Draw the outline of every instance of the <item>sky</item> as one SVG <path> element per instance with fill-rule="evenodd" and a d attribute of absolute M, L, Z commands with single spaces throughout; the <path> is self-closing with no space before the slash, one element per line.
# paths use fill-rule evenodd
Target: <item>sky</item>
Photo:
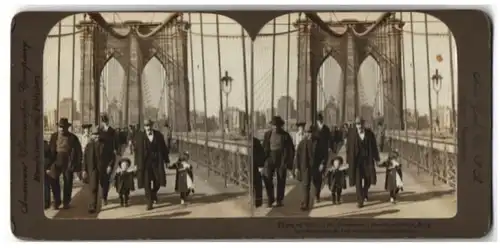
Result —
<path fill-rule="evenodd" d="M 417 108 L 420 113 L 429 113 L 428 78 L 438 69 L 443 78 L 442 85 L 438 99 L 439 105 L 451 107 L 452 71 L 454 76 L 454 91 L 457 96 L 457 66 L 456 45 L 452 36 L 452 64 L 450 58 L 448 29 L 446 25 L 432 16 L 428 16 L 428 47 L 426 43 L 424 14 L 413 12 L 413 36 L 411 32 L 410 12 L 402 12 L 395 15 L 407 23 L 404 27 L 402 60 L 403 64 L 402 73 L 406 83 L 405 92 L 407 96 L 406 105 L 409 109 Z M 48 38 L 45 45 L 44 56 L 44 107 L 46 111 L 56 108 L 57 77 L 60 73 L 60 99 L 71 97 L 72 65 L 74 61 L 75 98 L 79 103 L 80 61 L 80 34 L 76 34 L 74 60 L 72 47 L 73 36 L 69 35 L 61 38 L 61 52 L 58 54 L 58 38 Z M 233 80 L 228 105 L 243 109 L 245 96 L 244 89 L 243 54 L 241 34 L 242 27 L 230 18 L 219 16 L 220 27 L 221 69 L 222 75 L 226 69 Z M 273 36 L 260 36 L 254 42 L 254 109 L 263 110 L 271 107 L 272 85 Z M 216 29 L 216 14 L 203 14 L 205 71 L 207 111 L 209 115 L 216 114 L 220 108 L 219 85 L 219 74 Z M 288 57 L 287 33 L 275 37 L 275 78 L 274 101 L 275 105 L 280 97 L 287 94 L 287 63 L 289 57 L 290 65 L 289 75 L 290 79 L 289 94 L 296 100 L 297 58 L 297 32 L 290 33 L 290 56 Z M 188 41 L 188 72 L 190 84 L 190 97 L 193 98 L 193 87 L 195 101 L 190 101 L 190 109 L 194 108 L 198 111 L 204 110 L 202 57 L 201 53 L 200 14 L 191 14 L 191 25 L 192 44 Z M 164 69 L 157 59 L 152 59 L 144 69 L 142 78 L 147 92 L 147 104 L 156 107 L 165 106 L 165 101 L 161 101 L 164 90 Z M 380 69 L 374 59 L 368 57 L 362 64 L 358 75 L 364 97 L 365 104 L 377 105 L 382 94 L 379 88 Z M 114 98 L 121 102 L 125 73 L 117 61 L 110 60 L 103 71 L 102 78 L 107 92 L 105 97 L 109 102 Z M 342 70 L 334 59 L 329 58 L 324 62 L 322 67 L 324 98 L 331 96 L 338 98 L 339 87 Z M 121 22 L 131 20 L 139 20 L 145 22 L 162 22 L 170 13 L 109 13 L 101 13 L 108 22 Z M 332 12 L 330 13 L 318 13 L 324 21 L 336 21 L 344 19 L 376 20 L 382 12 Z M 276 33 L 286 32 L 289 28 L 287 15 L 276 18 Z M 71 33 L 73 29 L 73 16 L 62 19 L 61 33 Z M 247 78 L 250 82 L 250 66 L 251 39 L 246 37 Z M 261 31 L 261 33 L 272 33 L 273 29 L 272 20 Z M 431 102 L 435 106 L 436 94 L 431 85 Z M 298 13 L 291 13 L 292 22 L 298 18 Z M 58 24 L 49 33 L 58 34 Z M 77 22 L 83 20 L 83 15 L 76 15 Z M 415 105 L 413 97 L 414 92 L 416 88 L 417 101 Z M 58 55 L 61 59 L 61 67 L 57 68 Z M 188 14 L 184 13 L 184 20 L 188 21 Z M 436 59 L 438 55 L 444 59 L 440 62 Z M 192 54 L 194 63 L 189 62 Z M 427 65 L 427 58 L 429 58 L 429 71 Z M 296 30 L 292 25 L 291 30 Z M 412 47 L 412 35 L 414 42 Z"/>

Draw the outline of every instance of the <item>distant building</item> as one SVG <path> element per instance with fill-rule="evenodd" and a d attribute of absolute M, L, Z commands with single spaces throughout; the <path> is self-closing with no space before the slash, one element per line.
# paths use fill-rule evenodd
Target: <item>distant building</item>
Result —
<path fill-rule="evenodd" d="M 264 113 L 260 111 L 255 111 L 253 117 L 254 125 L 254 130 L 263 129 L 267 127 L 266 121 L 266 117 L 265 113 Z"/>
<path fill-rule="evenodd" d="M 79 120 L 79 116 L 77 114 L 77 105 L 76 101 L 71 99 L 72 98 L 63 98 L 59 103 L 59 118 L 67 118 L 70 120 L 71 120 L 72 108 L 73 108 L 75 116 L 74 115 L 73 120 Z"/>
<path fill-rule="evenodd" d="M 277 114 L 275 109 L 274 108 L 274 112 L 272 108 L 268 108 L 267 110 L 266 108 L 265 115 L 266 122 L 270 122 L 273 116 L 273 111 L 275 116 Z"/>
<path fill-rule="evenodd" d="M 240 110 L 239 109 L 234 107 L 229 107 L 231 108 L 226 109 L 225 113 L 226 121 L 226 127 L 229 131 L 233 132 L 235 131 L 239 132 L 245 128 L 245 112 Z"/>
<path fill-rule="evenodd" d="M 276 115 L 277 115 L 281 116 L 286 122 L 287 116 L 288 118 L 289 119 L 295 119 L 296 115 L 295 107 L 295 103 L 292 97 L 288 96 L 283 96 L 281 97 L 280 97 L 277 103 L 277 108 Z M 288 112 L 288 116 L 287 115 Z"/>

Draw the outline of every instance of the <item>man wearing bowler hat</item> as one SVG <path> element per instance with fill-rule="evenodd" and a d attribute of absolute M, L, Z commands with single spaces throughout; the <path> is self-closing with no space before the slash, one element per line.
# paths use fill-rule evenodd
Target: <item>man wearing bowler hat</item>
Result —
<path fill-rule="evenodd" d="M 276 206 L 279 207 L 283 206 L 287 174 L 287 169 L 291 170 L 293 166 L 294 152 L 294 145 L 290 134 L 283 129 L 284 122 L 280 116 L 274 116 L 271 121 L 272 129 L 266 132 L 264 136 L 263 144 L 265 155 L 265 164 L 263 172 L 264 183 L 268 197 L 268 207 L 272 207 L 275 201 L 277 202 Z M 277 177 L 277 193 L 275 198 L 273 179 L 275 172 Z"/>
<path fill-rule="evenodd" d="M 147 202 L 146 210 L 150 210 L 153 209 L 153 203 L 158 203 L 159 199 L 157 193 L 162 186 L 166 187 L 166 166 L 170 162 L 169 157 L 169 151 L 165 143 L 165 140 L 163 134 L 157 130 L 153 130 L 153 121 L 147 119 L 144 123 L 144 130 L 137 133 L 135 142 L 136 150 L 134 154 L 134 161 L 137 168 L 137 185 L 139 189 L 144 188 Z"/>
<path fill-rule="evenodd" d="M 375 168 L 375 164 L 380 161 L 379 152 L 375 136 L 371 129 L 364 127 L 364 120 L 358 116 L 355 120 L 355 127 L 350 129 L 348 133 L 346 148 L 346 159 L 349 166 L 348 175 L 349 173 L 349 182 L 350 186 L 356 186 L 356 190 L 358 206 L 359 208 L 363 207 L 365 201 L 368 201 L 368 191 L 371 185 L 375 185 L 377 181 L 377 177 Z"/>
<path fill-rule="evenodd" d="M 77 136 L 69 131 L 70 124 L 67 118 L 61 118 L 58 123 L 59 130 L 51 135 L 49 142 L 50 161 L 48 161 L 50 168 L 45 171 L 50 176 L 51 186 L 54 196 L 54 208 L 59 209 L 62 202 L 64 208 L 65 209 L 69 208 L 71 200 L 74 172 L 79 172 L 81 168 L 82 149 L 81 144 Z M 63 175 L 63 194 L 62 201 L 61 203 L 61 195 L 60 176 Z"/>

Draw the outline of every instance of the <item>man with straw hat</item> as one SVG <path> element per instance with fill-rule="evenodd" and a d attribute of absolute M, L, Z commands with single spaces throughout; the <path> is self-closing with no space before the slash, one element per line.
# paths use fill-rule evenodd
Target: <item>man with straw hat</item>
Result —
<path fill-rule="evenodd" d="M 287 174 L 287 169 L 291 170 L 293 166 L 294 152 L 295 151 L 293 141 L 289 133 L 283 129 L 284 122 L 280 116 L 274 116 L 271 121 L 272 129 L 266 132 L 264 136 L 263 144 L 265 155 L 265 167 L 263 170 L 264 183 L 268 197 L 268 207 L 272 207 L 276 199 L 276 205 L 278 207 L 283 206 Z M 275 172 L 277 177 L 277 187 L 276 198 L 275 197 L 273 179 Z"/>
<path fill-rule="evenodd" d="M 81 168 L 82 149 L 81 144 L 77 136 L 69 131 L 69 127 L 71 126 L 67 118 L 61 118 L 58 123 L 59 130 L 51 135 L 49 142 L 50 161 L 48 161 L 50 168 L 46 172 L 50 177 L 50 183 L 54 196 L 54 209 L 59 209 L 62 202 L 64 209 L 68 209 L 71 201 L 73 184 L 74 172 L 79 172 Z M 61 202 L 61 193 L 60 176 L 63 175 L 63 198 Z"/>
<path fill-rule="evenodd" d="M 377 182 L 377 177 L 375 167 L 380 160 L 379 151 L 374 133 L 368 128 L 364 126 L 365 122 L 362 118 L 358 117 L 355 120 L 355 127 L 350 129 L 348 135 L 346 149 L 346 159 L 349 166 L 348 175 L 349 173 L 349 182 L 350 186 L 356 186 L 356 190 L 358 206 L 359 208 L 363 207 L 365 201 L 368 201 L 368 191 L 371 185 L 375 185 Z"/>

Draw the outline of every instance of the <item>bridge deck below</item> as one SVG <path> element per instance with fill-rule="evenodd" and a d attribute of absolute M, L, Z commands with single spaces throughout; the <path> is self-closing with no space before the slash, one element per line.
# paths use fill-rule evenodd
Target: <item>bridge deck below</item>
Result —
<path fill-rule="evenodd" d="M 333 205 L 331 198 L 331 194 L 326 186 L 323 188 L 320 195 L 321 201 L 315 204 L 311 210 L 305 212 L 300 210 L 300 204 L 302 197 L 302 189 L 298 182 L 292 179 L 288 180 L 285 193 L 284 207 L 278 208 L 270 208 L 262 207 L 257 209 L 254 216 L 259 217 L 335 217 L 368 218 L 452 218 L 456 213 L 457 209 L 455 197 L 452 189 L 445 185 L 433 185 L 432 180 L 426 175 L 417 175 L 416 171 L 404 165 L 403 170 L 404 191 L 400 193 L 397 204 L 393 204 L 389 202 L 389 196 L 388 192 L 384 190 L 385 176 L 385 168 L 377 168 L 377 184 L 371 187 L 369 193 L 369 200 L 362 209 L 357 207 L 355 187 L 349 187 L 343 191 L 342 201 L 342 205 Z M 345 152 L 341 152 L 341 156 L 345 157 Z M 384 157 L 382 159 L 386 158 L 387 154 L 380 154 Z M 266 198 L 265 192 L 263 197 Z"/>
<path fill-rule="evenodd" d="M 179 194 L 174 191 L 175 175 L 175 171 L 171 170 L 167 171 L 167 187 L 162 187 L 158 193 L 159 203 L 155 205 L 153 210 L 146 211 L 146 202 L 143 189 L 136 190 L 130 194 L 130 207 L 120 207 L 118 195 L 115 189 L 111 187 L 108 198 L 108 205 L 102 207 L 102 210 L 97 214 L 88 214 L 87 209 L 89 190 L 87 185 L 74 188 L 74 197 L 71 204 L 71 208 L 66 210 L 54 210 L 50 209 L 45 211 L 47 217 L 58 219 L 72 219 L 76 218 L 91 219 L 112 219 L 135 218 L 219 218 L 246 217 L 250 216 L 249 198 L 247 191 L 233 186 L 224 187 L 224 185 L 214 180 L 208 181 L 206 169 L 200 166 L 194 169 L 194 174 L 195 194 L 190 196 L 187 205 L 181 205 Z M 172 155 L 170 160 L 174 161 L 177 159 L 177 155 Z"/>

